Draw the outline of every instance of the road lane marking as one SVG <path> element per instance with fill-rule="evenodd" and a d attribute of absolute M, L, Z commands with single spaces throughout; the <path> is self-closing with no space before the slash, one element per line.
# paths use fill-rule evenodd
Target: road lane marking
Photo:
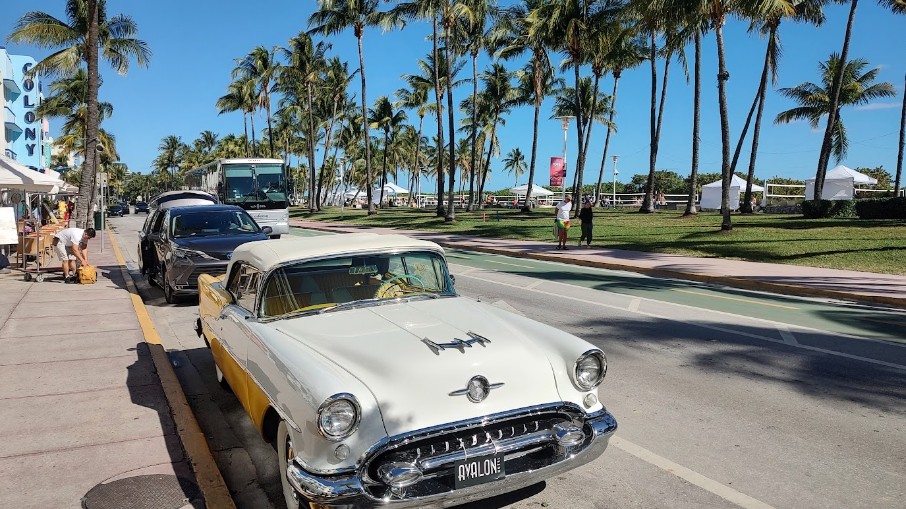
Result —
<path fill-rule="evenodd" d="M 510 266 L 529 269 L 535 269 L 538 267 L 516 264 L 511 263 L 492 260 L 484 260 L 488 263 L 493 263 Z"/>
<path fill-rule="evenodd" d="M 902 365 L 825 349 L 808 345 L 797 344 L 788 346 L 869 363 L 906 371 L 906 365 Z M 742 336 L 778 344 L 786 344 L 783 340 L 761 335 L 744 332 L 724 327 L 695 322 L 682 322 L 690 325 L 726 333 L 733 335 Z M 626 312 L 627 308 L 597 302 L 587 299 L 578 298 L 565 295 L 558 295 L 558 298 L 570 300 Z M 545 293 L 538 290 L 503 282 L 490 280 L 485 277 L 469 275 L 462 276 L 486 282 L 521 290 L 539 293 Z M 829 335 L 861 340 L 875 341 L 871 339 L 830 331 L 825 331 L 817 329 L 802 327 L 804 329 L 817 331 Z M 648 312 L 634 311 L 633 313 L 666 320 L 675 321 L 679 320 L 666 316 Z M 701 311 L 701 309 L 686 305 L 654 300 L 645 298 L 651 301 L 663 304 L 690 308 Z M 776 326 L 780 323 L 758 318 L 743 317 L 751 320 Z M 555 281 L 549 281 L 549 283 L 557 283 L 569 286 L 574 288 L 589 289 Z M 730 316 L 741 316 L 719 311 L 711 311 L 712 313 Z M 877 341 L 890 345 L 903 346 L 883 341 Z M 610 292 L 605 292 L 615 295 L 623 295 Z"/>
<path fill-rule="evenodd" d="M 778 324 L 777 329 L 783 339 L 785 343 L 790 344 L 788 345 L 798 346 L 799 344 L 795 337 L 786 325 Z"/>
<path fill-rule="evenodd" d="M 540 280 L 537 281 L 526 286 L 528 287 L 525 288 L 533 289 L 539 286 L 545 282 L 546 281 Z"/>
<path fill-rule="evenodd" d="M 628 305 L 628 310 L 632 312 L 636 312 L 638 309 L 641 302 L 641 298 L 633 298 L 630 302 L 629 307 Z"/>
<path fill-rule="evenodd" d="M 709 293 L 680 289 L 672 289 L 673 291 L 721 299 L 730 300 L 748 303 L 794 310 L 798 310 L 801 308 L 790 306 L 763 302 L 755 300 L 711 294 Z"/>
<path fill-rule="evenodd" d="M 773 509 L 773 506 L 763 502 L 729 487 L 718 481 L 712 479 L 674 462 L 640 446 L 618 436 L 612 436 L 610 442 L 613 446 L 633 456 L 659 468 L 745 509 Z"/>

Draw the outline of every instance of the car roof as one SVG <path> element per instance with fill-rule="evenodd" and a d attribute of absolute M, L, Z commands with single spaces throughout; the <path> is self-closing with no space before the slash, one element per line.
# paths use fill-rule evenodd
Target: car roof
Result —
<path fill-rule="evenodd" d="M 180 206 L 207 205 L 217 203 L 217 198 L 210 194 L 202 191 L 192 190 L 178 190 L 165 192 L 151 199 L 150 204 L 152 208 L 160 208 L 165 209 Z"/>
<path fill-rule="evenodd" d="M 203 213 L 227 211 L 242 211 L 243 209 L 234 205 L 222 205 L 209 204 L 205 205 L 179 206 L 169 208 L 168 210 L 172 216 L 184 213 Z"/>
<path fill-rule="evenodd" d="M 247 262 L 260 270 L 267 271 L 275 267 L 289 262 L 359 253 L 383 253 L 401 250 L 431 250 L 443 255 L 443 248 L 432 242 L 419 240 L 402 235 L 394 234 L 382 235 L 371 233 L 353 233 L 310 237 L 286 237 L 282 239 L 248 243 L 240 246 L 234 251 L 231 264 L 238 262 Z"/>

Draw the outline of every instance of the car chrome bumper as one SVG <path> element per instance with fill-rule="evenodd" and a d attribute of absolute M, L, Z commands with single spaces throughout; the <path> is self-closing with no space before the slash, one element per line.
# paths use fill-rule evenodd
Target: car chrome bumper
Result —
<path fill-rule="evenodd" d="M 317 504 L 340 509 L 358 509 L 385 506 L 395 508 L 416 508 L 435 509 L 449 507 L 492 497 L 530 486 L 588 463 L 599 457 L 606 449 L 610 438 L 617 429 L 617 422 L 613 416 L 605 409 L 588 417 L 585 426 L 592 432 L 591 440 L 584 448 L 560 461 L 539 469 L 507 475 L 503 479 L 434 495 L 408 499 L 377 499 L 366 492 L 360 473 L 344 475 L 324 476 L 307 472 L 294 462 L 287 468 L 286 475 L 292 486 L 306 499 Z"/>

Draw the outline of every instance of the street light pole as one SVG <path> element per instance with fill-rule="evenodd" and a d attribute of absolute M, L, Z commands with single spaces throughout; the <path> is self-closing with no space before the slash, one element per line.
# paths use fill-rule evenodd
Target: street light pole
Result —
<path fill-rule="evenodd" d="M 613 167 L 613 195 L 612 206 L 616 208 L 616 177 L 619 173 L 617 169 L 617 161 L 619 157 L 618 155 L 613 155 L 612 158 L 614 166 Z"/>
<path fill-rule="evenodd" d="M 563 132 L 563 174 L 561 183 L 563 192 L 563 199 L 565 200 L 566 195 L 567 173 L 567 134 L 570 120 L 576 117 L 570 115 L 563 115 L 555 118 L 561 119 Z"/>

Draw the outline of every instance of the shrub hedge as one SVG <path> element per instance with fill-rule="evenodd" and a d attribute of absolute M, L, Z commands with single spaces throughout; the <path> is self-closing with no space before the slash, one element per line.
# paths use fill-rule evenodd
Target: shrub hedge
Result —
<path fill-rule="evenodd" d="M 804 217 L 808 219 L 851 217 L 857 217 L 856 210 L 855 200 L 807 200 L 802 203 L 802 209 Z"/>
<path fill-rule="evenodd" d="M 906 197 L 889 197 L 887 198 L 878 198 L 858 200 L 855 205 L 855 209 L 859 218 L 864 219 L 906 219 Z"/>

